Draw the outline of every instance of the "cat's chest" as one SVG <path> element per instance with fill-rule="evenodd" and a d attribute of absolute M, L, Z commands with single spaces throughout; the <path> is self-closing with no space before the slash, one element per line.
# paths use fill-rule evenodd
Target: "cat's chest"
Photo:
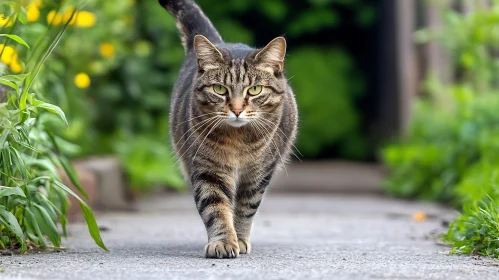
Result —
<path fill-rule="evenodd" d="M 241 168 L 246 168 L 249 166 L 254 166 L 256 161 L 257 162 L 264 160 L 271 151 L 272 138 L 264 137 L 258 135 L 242 134 L 227 134 L 229 135 L 224 135 L 222 141 L 217 143 L 217 148 L 220 153 L 224 155 L 225 161 Z"/>

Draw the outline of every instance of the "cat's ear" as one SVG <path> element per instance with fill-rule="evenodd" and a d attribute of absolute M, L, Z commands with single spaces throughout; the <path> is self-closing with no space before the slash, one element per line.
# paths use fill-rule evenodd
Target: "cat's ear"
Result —
<path fill-rule="evenodd" d="M 286 52 L 286 40 L 282 37 L 277 37 L 269 43 L 255 55 L 255 63 L 257 64 L 257 68 L 275 73 L 279 73 L 283 71 L 284 67 L 284 60 Z"/>
<path fill-rule="evenodd" d="M 196 35 L 194 38 L 194 49 L 196 53 L 198 62 L 198 66 L 200 70 L 206 71 L 207 70 L 219 68 L 222 63 L 224 62 L 223 55 L 205 36 L 201 35 Z"/>

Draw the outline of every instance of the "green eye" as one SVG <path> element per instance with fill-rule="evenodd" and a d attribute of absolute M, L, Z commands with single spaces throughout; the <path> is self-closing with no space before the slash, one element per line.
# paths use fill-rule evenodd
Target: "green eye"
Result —
<path fill-rule="evenodd" d="M 227 88 L 221 85 L 213 85 L 213 90 L 217 93 L 221 95 L 226 94 L 227 92 Z"/>
<path fill-rule="evenodd" d="M 253 95 L 257 95 L 262 92 L 263 87 L 261 86 L 253 86 L 248 89 L 248 92 L 249 94 L 255 96 Z"/>

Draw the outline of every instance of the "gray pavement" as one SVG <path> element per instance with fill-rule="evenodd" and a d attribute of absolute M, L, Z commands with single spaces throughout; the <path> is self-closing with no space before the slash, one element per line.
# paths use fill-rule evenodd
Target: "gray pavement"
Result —
<path fill-rule="evenodd" d="M 436 234 L 443 232 L 442 221 L 453 217 L 454 211 L 433 205 L 409 202 L 373 196 L 270 194 L 264 201 L 261 210 L 257 216 L 252 238 L 253 250 L 252 255 L 242 255 L 238 259 L 226 260 L 203 259 L 202 252 L 206 239 L 202 223 L 189 196 L 175 195 L 158 196 L 141 200 L 138 212 L 104 214 L 99 216 L 99 224 L 109 229 L 101 233 L 111 252 L 103 252 L 93 244 L 83 224 L 71 225 L 66 251 L 0 257 L 0 279 L 215 279 L 429 279 L 499 279 L 499 267 L 496 262 L 485 258 L 465 256 L 448 256 L 449 248 L 439 244 Z M 430 218 L 423 222 L 416 222 L 410 216 L 417 211 L 427 212 Z"/>

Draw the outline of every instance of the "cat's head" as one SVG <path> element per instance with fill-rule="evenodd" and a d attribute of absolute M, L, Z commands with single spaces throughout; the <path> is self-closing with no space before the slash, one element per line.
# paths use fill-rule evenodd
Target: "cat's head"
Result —
<path fill-rule="evenodd" d="M 196 103 L 201 114 L 206 114 L 207 117 L 217 116 L 228 125 L 235 127 L 240 127 L 252 122 L 257 122 L 263 118 L 268 122 L 269 118 L 274 119 L 282 102 L 283 96 L 287 89 L 287 81 L 283 74 L 284 59 L 286 51 L 286 40 L 282 37 L 277 37 L 262 49 L 255 50 L 245 46 L 225 47 L 216 47 L 205 36 L 197 35 L 194 40 L 194 49 L 196 53 L 198 65 L 198 72 L 195 84 Z"/>

